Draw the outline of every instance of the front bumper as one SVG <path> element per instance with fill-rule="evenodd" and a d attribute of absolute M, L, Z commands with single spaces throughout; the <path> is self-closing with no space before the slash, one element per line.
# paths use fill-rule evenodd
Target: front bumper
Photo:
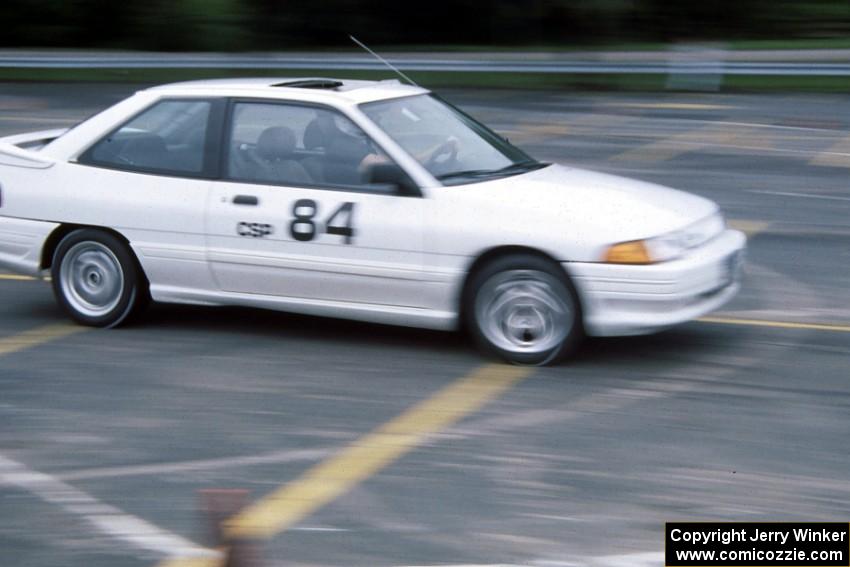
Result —
<path fill-rule="evenodd" d="M 731 299 L 740 288 L 740 276 L 746 239 L 743 233 L 733 230 L 727 230 L 699 248 L 688 251 L 688 255 L 672 261 L 649 265 L 633 265 L 594 263 L 565 263 L 564 268 L 571 276 L 582 302 L 586 334 L 593 336 L 609 336 L 647 334 L 694 319 L 718 308 Z"/>

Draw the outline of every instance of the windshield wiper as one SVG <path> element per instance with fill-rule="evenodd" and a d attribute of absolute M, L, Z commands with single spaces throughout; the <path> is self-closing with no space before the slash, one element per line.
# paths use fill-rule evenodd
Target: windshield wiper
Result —
<path fill-rule="evenodd" d="M 499 169 L 478 169 L 457 171 L 444 174 L 437 176 L 437 180 L 443 180 L 461 177 L 475 178 L 508 175 L 530 171 L 544 167 L 550 164 L 533 160 L 525 161 L 514 163 Z"/>
<path fill-rule="evenodd" d="M 478 169 L 476 170 L 464 170 L 447 173 L 436 176 L 437 180 L 443 180 L 461 177 L 468 177 L 473 178 L 491 176 L 499 170 L 483 169 Z"/>
<path fill-rule="evenodd" d="M 510 173 L 532 171 L 549 165 L 548 163 L 536 161 L 537 160 L 526 160 L 509 165 L 496 171 L 498 173 Z"/>

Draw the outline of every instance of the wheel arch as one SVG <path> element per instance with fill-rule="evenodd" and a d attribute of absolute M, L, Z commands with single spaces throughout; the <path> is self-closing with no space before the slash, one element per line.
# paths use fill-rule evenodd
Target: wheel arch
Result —
<path fill-rule="evenodd" d="M 491 248 L 482 252 L 475 258 L 466 271 L 462 284 L 455 299 L 460 327 L 465 327 L 467 323 L 466 300 L 467 295 L 470 291 L 470 286 L 476 273 L 492 262 L 504 257 L 519 255 L 528 255 L 543 259 L 554 266 L 563 273 L 569 284 L 573 288 L 580 312 L 579 321 L 583 323 L 583 308 L 581 296 L 569 271 L 551 255 L 537 248 L 519 245 L 505 245 Z"/>
<path fill-rule="evenodd" d="M 128 239 L 122 234 L 116 230 L 100 226 L 65 223 L 59 226 L 50 233 L 42 248 L 40 263 L 40 269 L 46 270 L 51 268 L 56 249 L 61 241 L 69 234 L 77 230 L 84 229 L 98 230 L 111 235 L 117 238 L 126 245 L 128 252 L 136 263 L 138 269 L 146 285 L 150 284 L 139 260 Z"/>

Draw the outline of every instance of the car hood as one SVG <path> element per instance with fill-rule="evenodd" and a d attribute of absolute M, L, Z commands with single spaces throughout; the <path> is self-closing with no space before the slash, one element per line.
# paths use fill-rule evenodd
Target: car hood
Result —
<path fill-rule="evenodd" d="M 524 209 L 535 214 L 537 219 L 551 218 L 558 222 L 573 222 L 606 234 L 613 241 L 646 238 L 680 229 L 717 211 L 718 207 L 714 202 L 699 196 L 655 184 L 617 176 L 557 165 L 552 165 L 533 172 L 460 187 L 446 188 L 466 193 L 468 197 L 488 204 L 501 203 L 515 210 Z"/>

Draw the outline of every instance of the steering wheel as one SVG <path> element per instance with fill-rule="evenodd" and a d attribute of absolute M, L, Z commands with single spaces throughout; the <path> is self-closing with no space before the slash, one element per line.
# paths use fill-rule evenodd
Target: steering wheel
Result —
<path fill-rule="evenodd" d="M 458 142 L 455 137 L 450 136 L 439 146 L 435 149 L 425 163 L 426 169 L 442 169 L 457 162 L 458 146 Z"/>
<path fill-rule="evenodd" d="M 134 166 L 138 165 L 133 160 L 125 156 L 120 153 L 115 153 L 113 157 L 118 161 L 126 165 Z"/>

